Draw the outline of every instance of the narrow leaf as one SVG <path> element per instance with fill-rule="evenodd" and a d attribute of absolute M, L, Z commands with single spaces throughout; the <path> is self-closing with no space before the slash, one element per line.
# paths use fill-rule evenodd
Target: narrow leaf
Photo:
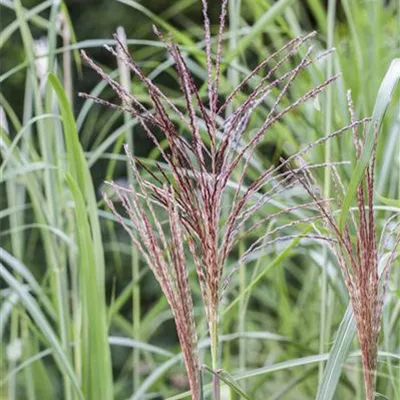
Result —
<path fill-rule="evenodd" d="M 75 375 L 72 367 L 62 348 L 56 335 L 34 298 L 30 295 L 25 287 L 13 277 L 13 275 L 0 263 L 0 275 L 7 283 L 18 295 L 22 303 L 30 314 L 36 325 L 41 331 L 52 347 L 56 358 L 59 364 L 61 369 L 65 371 L 70 378 L 72 383 L 75 388 L 79 398 L 83 400 L 84 398 L 77 379 Z"/>
<path fill-rule="evenodd" d="M 244 391 L 231 375 L 226 372 L 226 371 L 222 370 L 218 370 L 218 372 L 216 372 L 212 369 L 205 365 L 204 364 L 203 368 L 212 374 L 216 376 L 228 386 L 235 392 L 242 397 L 248 400 L 252 400 L 250 396 L 245 393 Z"/>
<path fill-rule="evenodd" d="M 385 113 L 390 103 L 392 95 L 397 84 L 400 79 L 400 57 L 392 61 L 379 89 L 376 100 L 373 112 L 371 124 L 366 138 L 366 142 L 360 157 L 353 171 L 349 185 L 346 192 L 341 211 L 339 225 L 340 231 L 343 231 L 345 223 L 348 217 L 348 213 L 365 169 L 370 161 L 374 145 L 374 134 L 376 129 L 380 129 Z"/>

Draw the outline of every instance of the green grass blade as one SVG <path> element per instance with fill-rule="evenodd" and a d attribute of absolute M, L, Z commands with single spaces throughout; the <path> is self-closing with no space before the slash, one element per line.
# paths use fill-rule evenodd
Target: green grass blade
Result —
<path fill-rule="evenodd" d="M 63 2 L 60 7 L 65 19 L 65 23 L 67 24 L 69 31 L 71 37 L 70 37 L 72 45 L 76 45 L 77 43 L 77 39 L 73 25 L 66 4 Z M 79 74 L 82 76 L 82 62 L 79 53 L 78 49 L 74 49 L 73 51 L 73 55 L 76 66 Z"/>
<path fill-rule="evenodd" d="M 12 292 L 7 298 L 6 300 L 2 302 L 0 310 L 0 342 L 3 343 L 3 337 L 5 328 L 12 312 L 15 305 L 18 302 L 19 298 L 16 292 Z"/>
<path fill-rule="evenodd" d="M 181 360 L 181 353 L 162 364 L 158 367 L 143 381 L 141 385 L 129 399 L 130 400 L 138 400 L 143 399 L 144 394 L 146 394 L 147 390 L 162 376 L 167 372 L 170 368 Z M 190 396 L 190 392 L 189 394 L 188 398 Z"/>
<path fill-rule="evenodd" d="M 38 27 L 44 29 L 48 29 L 49 25 L 49 23 L 47 19 L 38 15 L 35 15 L 31 17 L 31 19 L 32 23 L 36 25 Z M 16 8 L 15 1 L 11 1 L 0 0 L 0 6 L 4 6 L 10 9 L 15 10 Z M 34 9 L 30 9 L 22 8 L 22 9 L 25 14 L 25 15 L 29 15 L 29 13 Z M 51 3 L 51 1 L 48 2 Z"/>
<path fill-rule="evenodd" d="M 107 316 L 105 298 L 104 276 L 105 272 L 104 255 L 100 226 L 97 211 L 97 205 L 95 191 L 90 173 L 79 139 L 73 114 L 65 92 L 58 78 L 53 74 L 49 74 L 48 80 L 56 93 L 62 117 L 67 156 L 68 173 L 66 179 L 75 204 L 75 216 L 77 223 L 81 296 L 83 311 L 83 341 L 82 346 L 84 377 L 84 392 L 91 398 L 109 400 L 113 395 L 112 369 L 111 362 L 110 350 L 107 340 Z"/>
<path fill-rule="evenodd" d="M 233 377 L 237 380 L 245 379 L 254 377 L 274 372 L 296 367 L 308 365 L 323 361 L 328 359 L 328 354 L 319 354 L 315 355 L 307 356 L 278 363 L 274 364 L 237 374 Z M 186 392 L 175 396 L 167 398 L 166 400 L 178 400 L 190 397 L 190 392 Z M 209 390 L 211 385 L 205 385 L 205 389 Z"/>
<path fill-rule="evenodd" d="M 349 305 L 341 322 L 332 348 L 329 354 L 327 365 L 326 365 L 321 383 L 318 389 L 316 400 L 331 400 L 335 393 L 336 388 L 340 378 L 342 367 L 349 354 L 352 342 L 354 338 L 356 330 L 352 309 Z"/>
<path fill-rule="evenodd" d="M 23 211 L 30 208 L 30 206 L 29 204 L 25 204 L 25 205 L 14 206 L 12 207 L 0 210 L 0 219 L 4 218 L 16 212 Z"/>
<path fill-rule="evenodd" d="M 31 223 L 33 224 L 21 224 L 18 226 L 1 232 L 0 236 L 3 236 L 9 234 L 9 233 L 14 231 L 16 232 L 20 232 L 26 230 L 35 228 L 36 229 L 45 230 L 50 232 L 61 240 L 66 244 L 72 248 L 70 249 L 74 249 L 75 245 L 75 243 L 71 239 L 65 232 L 58 228 L 54 226 L 47 225 L 35 223 Z"/>
<path fill-rule="evenodd" d="M 32 292 L 36 294 L 50 316 L 55 319 L 56 317 L 55 311 L 53 306 L 41 287 L 27 267 L 21 262 L 10 254 L 4 249 L 0 248 L 0 259 L 5 263 L 17 274 L 24 278 L 32 291 Z"/>
<path fill-rule="evenodd" d="M 7 150 L 7 151 L 3 156 L 3 160 L 1 164 L 0 165 L 0 177 L 1 177 L 3 173 L 9 159 L 12 155 L 14 149 L 17 145 L 26 131 L 30 129 L 33 124 L 40 120 L 42 120 L 48 118 L 57 118 L 58 120 L 59 116 L 58 115 L 50 114 L 44 114 L 34 117 L 25 124 L 20 130 L 14 138 L 11 145 Z"/>
<path fill-rule="evenodd" d="M 387 198 L 378 194 L 377 195 L 377 196 L 382 203 L 386 205 L 394 207 L 399 207 L 400 209 L 400 200 L 395 199 Z"/>
<path fill-rule="evenodd" d="M 2 83 L 10 77 L 15 74 L 26 68 L 29 64 L 27 61 L 25 61 L 21 63 L 12 68 L 6 72 L 0 75 L 0 83 Z"/>
<path fill-rule="evenodd" d="M 350 207 L 354 198 L 359 184 L 362 178 L 364 171 L 370 160 L 374 145 L 374 135 L 375 129 L 379 130 L 383 120 L 386 111 L 389 106 L 393 92 L 400 78 L 400 58 L 393 60 L 382 82 L 377 95 L 372 117 L 371 125 L 370 125 L 366 140 L 366 143 L 361 154 L 360 158 L 354 168 L 348 188 L 347 188 L 341 211 L 339 225 L 340 230 L 343 231 L 345 223 L 347 219 Z"/>
<path fill-rule="evenodd" d="M 101 233 L 97 209 L 96 193 L 94 187 L 89 168 L 86 161 L 83 150 L 79 141 L 78 133 L 74 117 L 71 108 L 64 90 L 58 78 L 53 74 L 49 74 L 48 78 L 56 93 L 60 107 L 63 122 L 65 139 L 67 148 L 68 168 L 74 180 L 77 181 L 79 188 L 87 204 L 87 208 L 89 217 L 93 240 L 96 251 L 95 256 L 97 275 L 99 281 L 99 285 L 104 288 L 104 253 Z"/>
<path fill-rule="evenodd" d="M 68 375 L 80 399 L 84 399 L 81 389 L 72 367 L 61 346 L 55 333 L 35 300 L 28 292 L 24 286 L 16 279 L 12 275 L 1 263 L 0 265 L 0 275 L 4 280 L 18 295 L 22 303 L 30 314 L 36 325 L 42 332 L 44 336 L 48 341 L 54 351 L 55 356 L 61 369 Z"/>
<path fill-rule="evenodd" d="M 279 264 L 291 254 L 291 250 L 300 242 L 300 238 L 294 240 L 266 267 L 259 273 L 235 299 L 229 305 L 223 312 L 223 315 L 230 311 L 235 305 L 239 303 L 242 298 L 247 295 L 269 270 Z M 309 229 L 306 231 L 309 232 Z M 244 268 L 243 266 L 240 268 Z"/>
<path fill-rule="evenodd" d="M 12 34 L 19 29 L 19 20 L 15 20 L 12 22 L 0 32 L 0 49 L 2 48 Z M 25 12 L 25 20 L 27 21 L 33 18 L 39 14 L 47 8 L 51 6 L 52 2 L 52 1 L 48 0 L 38 5 L 30 10 Z"/>
<path fill-rule="evenodd" d="M 99 285 L 96 276 L 96 264 L 95 245 L 92 239 L 91 229 L 86 209 L 85 201 L 77 183 L 68 173 L 66 179 L 75 203 L 75 216 L 78 226 L 77 230 L 78 236 L 77 240 L 79 249 L 79 264 L 81 291 L 81 300 L 83 311 L 83 331 L 82 348 L 84 357 L 83 364 L 83 389 L 86 396 L 90 399 L 107 400 L 111 399 L 113 395 L 112 388 L 112 375 L 110 355 L 110 351 L 107 339 L 107 332 L 106 309 L 104 301 L 104 288 Z"/>
<path fill-rule="evenodd" d="M 53 166 L 46 163 L 41 162 L 37 162 L 37 163 L 34 162 L 27 165 L 21 167 L 17 169 L 11 170 L 11 171 L 1 175 L 0 182 L 1 183 L 12 180 L 13 182 L 19 176 L 23 176 L 25 177 L 29 175 L 29 173 L 41 170 L 49 170 L 57 168 Z"/>
<path fill-rule="evenodd" d="M 59 103 L 64 129 L 64 133 L 67 150 L 68 164 L 68 169 L 73 178 L 77 181 L 80 189 L 82 190 L 85 186 L 84 167 L 85 162 L 83 153 L 80 147 L 79 140 L 74 117 L 70 106 L 61 83 L 54 74 L 50 73 L 48 77 L 48 81 L 56 92 Z"/>
<path fill-rule="evenodd" d="M 234 375 L 234 378 L 236 381 L 255 377 L 260 376 L 274 372 L 280 371 L 288 369 L 310 365 L 323 361 L 329 360 L 329 353 L 324 354 L 319 354 L 307 356 L 302 357 L 281 362 L 269 365 L 259 368 L 242 372 Z M 379 351 L 377 356 L 381 358 L 388 357 L 392 358 L 396 360 L 400 359 L 399 355 L 391 352 Z M 190 397 L 190 392 L 185 392 L 168 398 L 165 400 L 178 400 Z M 350 354 L 350 357 L 361 357 L 361 351 L 357 351 Z M 211 389 L 209 384 L 204 387 L 205 391 Z"/>
<path fill-rule="evenodd" d="M 236 393 L 243 398 L 248 400 L 252 400 L 250 396 L 246 394 L 240 386 L 231 375 L 226 372 L 227 371 L 220 370 L 216 372 L 207 366 L 203 366 L 204 369 L 211 373 L 211 374 L 216 376 Z"/>
<path fill-rule="evenodd" d="M 170 358 L 176 356 L 170 352 L 158 347 L 138 340 L 122 337 L 110 336 L 108 339 L 109 344 L 115 346 L 128 347 L 150 352 L 161 356 Z"/>
<path fill-rule="evenodd" d="M 264 31 L 266 26 L 278 16 L 288 7 L 294 3 L 294 0 L 279 0 L 271 6 L 269 10 L 263 14 L 263 15 L 252 27 L 249 33 L 239 41 L 236 48 L 229 53 L 224 58 L 224 63 L 229 64 L 233 60 L 240 54 L 253 44 L 255 38 L 260 35 Z"/>
<path fill-rule="evenodd" d="M 174 34 L 175 38 L 179 40 L 183 44 L 191 46 L 194 43 L 190 40 L 189 36 L 184 34 L 165 21 L 147 8 L 142 5 L 138 2 L 134 0 L 115 0 L 121 3 L 129 6 L 139 11 L 145 15 L 155 23 L 159 25 L 168 31 L 172 32 Z"/>

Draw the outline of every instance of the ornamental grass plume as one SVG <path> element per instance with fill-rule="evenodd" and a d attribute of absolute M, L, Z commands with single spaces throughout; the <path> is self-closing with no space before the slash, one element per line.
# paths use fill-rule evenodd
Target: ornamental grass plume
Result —
<path fill-rule="evenodd" d="M 109 199 L 108 203 L 152 270 L 170 304 L 174 317 L 189 379 L 193 398 L 198 399 L 199 375 L 192 300 L 188 279 L 188 266 L 194 263 L 200 288 L 211 341 L 212 369 L 218 369 L 218 332 L 220 299 L 235 270 L 249 260 L 250 256 L 275 242 L 300 236 L 312 239 L 325 239 L 320 235 L 279 235 L 303 222 L 309 222 L 316 217 L 304 217 L 303 212 L 315 202 L 280 209 L 255 222 L 252 217 L 266 205 L 270 205 L 285 191 L 297 185 L 287 165 L 296 164 L 303 154 L 315 146 L 361 123 L 357 121 L 307 146 L 278 165 L 264 170 L 258 168 L 258 175 L 249 185 L 245 178 L 249 167 L 255 169 L 256 147 L 272 126 L 283 119 L 289 112 L 321 93 L 325 87 L 336 80 L 337 76 L 330 77 L 319 85 L 311 88 L 300 97 L 292 98 L 291 89 L 297 77 L 322 58 L 330 54 L 330 50 L 313 57 L 311 46 L 304 52 L 302 47 L 311 41 L 315 32 L 293 39 L 254 68 L 228 96 L 220 90 L 220 81 L 224 79 L 222 54 L 227 0 L 223 0 L 215 53 L 213 49 L 206 0 L 202 0 L 205 34 L 205 54 L 207 74 L 207 87 L 206 94 L 199 90 L 188 65 L 188 57 L 170 37 L 166 38 L 155 26 L 154 32 L 164 44 L 173 62 L 185 106 L 179 106 L 148 78 L 115 35 L 116 49 L 106 46 L 107 50 L 128 67 L 140 80 L 148 93 L 148 102 L 142 102 L 107 74 L 82 51 L 83 58 L 111 87 L 121 100 L 121 106 L 86 94 L 80 95 L 109 107 L 130 113 L 137 121 L 159 152 L 163 161 L 150 168 L 128 152 L 137 180 L 137 187 L 124 188 L 110 182 L 132 223 L 128 225 Z M 262 234 L 259 240 L 254 241 L 234 265 L 227 271 L 228 258 L 244 235 L 262 230 L 264 222 L 287 214 L 291 219 L 280 227 Z M 249 130 L 251 116 L 262 104 L 268 111 L 261 124 Z M 216 373 L 213 383 L 213 398 L 219 400 L 219 382 Z M 326 164 L 293 167 L 297 172 L 326 166 Z M 167 215 L 167 228 L 162 228 L 161 215 Z M 141 173 L 147 173 L 150 178 L 145 180 Z M 166 141 L 168 146 L 161 145 L 161 141 Z M 231 198 L 231 203 L 222 203 Z"/>
<path fill-rule="evenodd" d="M 312 199 L 325 223 L 329 237 L 328 244 L 332 252 L 336 257 L 348 291 L 355 318 L 357 333 L 360 344 L 363 368 L 365 393 L 366 400 L 372 400 L 375 396 L 376 374 L 378 350 L 378 343 L 386 288 L 390 270 L 395 258 L 397 248 L 400 242 L 400 222 L 395 223 L 396 214 L 389 219 L 383 228 L 380 240 L 378 239 L 373 200 L 374 196 L 375 164 L 377 137 L 377 128 L 373 126 L 374 136 L 374 147 L 370 161 L 357 188 L 357 205 L 354 209 L 350 209 L 350 217 L 342 232 L 335 218 L 336 213 L 329 207 L 329 203 L 323 199 L 308 169 L 305 174 L 296 174 L 298 178 Z M 366 120 L 363 126 L 353 126 L 352 130 L 356 159 L 359 160 L 366 142 L 368 129 L 371 122 Z M 337 196 L 338 205 L 340 211 L 345 192 L 340 176 L 335 166 L 331 166 L 332 178 Z M 351 119 L 355 122 L 355 116 L 350 93 L 348 91 L 348 101 Z"/>
<path fill-rule="evenodd" d="M 175 195 L 171 188 L 165 187 L 165 205 L 168 217 L 168 237 L 154 209 L 149 192 L 152 192 L 152 188 L 147 182 L 143 181 L 133 161 L 132 166 L 134 172 L 138 189 L 133 188 L 125 189 L 111 182 L 109 183 L 128 214 L 132 227 L 127 224 L 124 219 L 116 210 L 113 203 L 105 195 L 105 200 L 122 225 L 129 234 L 133 243 L 138 249 L 160 285 L 172 311 L 183 355 L 193 399 L 197 400 L 201 398 L 201 394 L 197 347 L 197 340 L 191 292 L 189 285 L 188 271 L 185 253 L 185 245 L 178 214 L 178 203 L 174 197 Z M 126 145 L 126 151 L 129 156 L 129 151 Z"/>

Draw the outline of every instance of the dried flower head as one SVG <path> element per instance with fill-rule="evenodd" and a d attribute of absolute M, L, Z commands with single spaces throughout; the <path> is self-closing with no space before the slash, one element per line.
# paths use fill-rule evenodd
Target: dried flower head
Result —
<path fill-rule="evenodd" d="M 134 170 L 138 188 L 118 186 L 111 182 L 109 183 L 129 216 L 130 224 L 128 224 L 115 208 L 113 203 L 105 195 L 105 200 L 122 225 L 129 234 L 134 244 L 138 249 L 159 283 L 172 310 L 192 392 L 192 398 L 196 400 L 200 398 L 199 371 L 197 351 L 197 340 L 192 300 L 188 277 L 188 270 L 186 262 L 184 238 L 180 225 L 178 214 L 178 205 L 171 190 L 166 200 L 166 204 L 169 222 L 167 226 L 170 232 L 165 232 L 163 225 L 160 221 L 149 193 L 153 189 L 141 178 L 133 162 L 132 166 Z M 127 155 L 130 152 L 126 147 Z"/>
<path fill-rule="evenodd" d="M 197 366 L 194 354 L 195 339 L 187 343 L 188 337 L 193 337 L 194 321 L 190 318 L 192 303 L 187 278 L 188 256 L 184 250 L 186 246 L 197 274 L 210 333 L 213 369 L 217 367 L 218 325 L 220 298 L 234 271 L 242 265 L 257 251 L 278 241 L 291 239 L 299 235 L 276 236 L 280 233 L 310 219 L 299 213 L 315 202 L 291 207 L 266 216 L 261 222 L 286 214 L 298 216 L 278 228 L 263 234 L 260 240 L 255 241 L 228 272 L 226 267 L 228 259 L 240 239 L 262 227 L 260 221 L 253 221 L 252 216 L 296 184 L 291 171 L 286 168 L 297 163 L 306 151 L 363 122 L 355 121 L 349 126 L 330 134 L 292 155 L 278 165 L 265 170 L 258 168 L 259 174 L 249 185 L 245 181 L 249 167 L 254 167 L 257 146 L 268 131 L 294 109 L 321 93 L 325 87 L 336 80 L 337 76 L 330 77 L 319 85 L 311 88 L 297 99 L 287 96 L 298 76 L 306 71 L 315 62 L 329 55 L 330 50 L 313 57 L 311 46 L 303 52 L 303 47 L 311 41 L 315 32 L 293 39 L 254 68 L 228 96 L 221 92 L 220 84 L 223 77 L 223 42 L 227 0 L 223 1 L 215 54 L 213 50 L 206 0 L 202 0 L 204 17 L 207 78 L 207 95 L 202 95 L 188 66 L 188 57 L 171 38 L 167 38 L 155 27 L 154 32 L 164 44 L 174 63 L 185 107 L 180 107 L 146 76 L 116 35 L 116 49 L 106 46 L 107 50 L 128 67 L 141 81 L 148 93 L 150 106 L 141 101 L 108 75 L 82 51 L 83 58 L 111 87 L 122 101 L 120 106 L 88 95 L 80 94 L 103 105 L 130 113 L 140 124 L 144 131 L 160 152 L 163 163 L 157 163 L 155 170 L 129 155 L 137 177 L 139 189 L 120 187 L 112 183 L 139 237 L 131 236 L 133 241 L 140 250 L 160 284 L 173 310 L 191 384 L 193 396 L 197 393 L 195 373 Z M 169 217 L 169 231 L 173 245 L 169 247 L 154 207 L 163 209 Z M 262 123 L 254 129 L 249 129 L 251 115 L 263 105 L 268 111 Z M 324 168 L 325 164 L 307 166 L 299 164 L 295 169 L 299 173 L 312 168 Z M 138 168 L 150 175 L 149 181 L 141 178 Z M 325 239 L 319 235 L 302 235 L 308 238 Z M 130 233 L 130 228 L 119 215 L 120 221 Z M 161 145 L 161 140 L 167 140 L 168 149 Z M 112 203 L 108 201 L 109 206 L 118 215 Z M 147 210 L 139 204 L 145 200 Z M 226 198 L 231 200 L 230 204 L 223 203 Z"/>
<path fill-rule="evenodd" d="M 374 129 L 375 136 L 373 140 L 375 144 L 370 162 L 357 189 L 357 205 L 355 209 L 350 209 L 350 219 L 341 232 L 336 219 L 335 213 L 321 195 L 309 171 L 304 175 L 297 174 L 298 178 L 314 202 L 326 224 L 329 237 L 335 240 L 328 241 L 330 247 L 337 259 L 345 280 L 355 317 L 357 332 L 360 344 L 363 364 L 366 398 L 370 400 L 374 398 L 379 333 L 381 324 L 383 303 L 389 272 L 394 260 L 397 248 L 400 242 L 400 223 L 395 224 L 393 220 L 397 215 L 390 218 L 383 228 L 382 239 L 378 242 L 373 199 L 374 194 L 375 160 L 377 137 L 377 129 Z M 361 157 L 362 151 L 365 145 L 368 128 L 371 122 L 365 121 L 362 127 L 356 125 L 352 128 L 355 151 L 357 160 Z M 331 171 L 339 208 L 341 207 L 345 192 L 340 176 L 335 166 L 331 166 Z M 351 119 L 355 122 L 355 115 L 349 91 L 348 100 Z M 386 229 L 393 223 L 392 229 Z"/>

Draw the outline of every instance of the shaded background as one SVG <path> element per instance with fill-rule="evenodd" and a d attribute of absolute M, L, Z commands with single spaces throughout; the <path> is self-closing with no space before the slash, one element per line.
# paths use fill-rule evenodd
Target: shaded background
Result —
<path fill-rule="evenodd" d="M 107 0 L 66 0 L 65 4 L 67 5 L 78 42 L 86 40 L 99 39 L 111 39 L 116 30 L 120 26 L 124 27 L 128 38 L 157 40 L 152 31 L 152 23 L 143 13 L 117 1 Z M 199 0 L 193 0 L 187 1 L 185 6 L 176 7 L 173 0 L 153 0 L 139 2 L 158 16 L 166 20 L 179 30 L 184 31 L 186 35 L 198 38 L 203 34 L 199 27 L 202 23 L 201 4 Z M 1 51 L 0 73 L 4 73 L 25 60 L 25 56 L 20 36 L 17 32 L 5 45 Z M 2 88 L 2 92 L 18 113 L 22 112 L 22 98 L 24 90 L 24 81 L 25 75 L 23 71 L 12 76 Z M 74 84 L 76 92 L 90 90 L 98 80 L 95 74 L 86 67 L 84 77 L 78 75 L 75 68 Z M 309 30 L 317 29 L 315 19 L 310 11 L 306 0 L 298 1 L 298 10 L 300 14 L 300 23 Z M 111 68 L 115 68 L 115 61 L 109 53 L 100 47 L 87 49 L 91 56 L 96 60 Z M 14 11 L 1 6 L 0 11 L 0 17 L 2 29 L 15 19 Z M 220 9 L 219 1 L 211 1 L 209 7 L 210 19 L 216 24 Z M 32 35 L 37 39 L 43 37 L 44 31 L 31 24 Z M 38 5 L 42 1 L 32 0 L 22 0 L 23 6 L 29 9 Z M 343 18 L 343 11 L 338 1 L 336 17 L 339 21 Z M 44 18 L 48 17 L 50 11 L 48 9 L 41 13 Z M 246 10 L 244 6 L 241 16 L 246 20 Z M 76 98 L 76 105 L 75 109 L 79 109 L 80 100 Z M 326 9 L 326 1 L 321 1 L 322 7 Z M 264 38 L 266 43 L 270 40 L 266 34 Z M 131 48 L 135 57 L 135 49 Z M 250 24 L 255 22 L 249 19 Z"/>

